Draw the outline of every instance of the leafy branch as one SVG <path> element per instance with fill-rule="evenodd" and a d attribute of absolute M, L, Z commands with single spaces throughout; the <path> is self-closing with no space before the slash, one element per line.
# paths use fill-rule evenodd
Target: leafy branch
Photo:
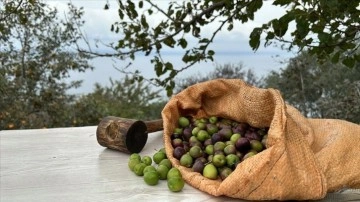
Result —
<path fill-rule="evenodd" d="M 110 31 L 119 33 L 121 37 L 115 45 L 111 45 L 114 53 L 98 53 L 86 50 L 81 51 L 102 57 L 117 57 L 123 59 L 129 58 L 135 61 L 135 54 L 142 52 L 147 56 L 151 55 L 154 59 L 150 59 L 157 77 L 149 79 L 159 86 L 163 86 L 167 91 L 170 96 L 175 84 L 173 80 L 181 72 L 202 61 L 213 60 L 216 51 L 209 50 L 209 46 L 221 30 L 227 25 L 227 30 L 231 31 L 236 21 L 243 24 L 254 19 L 255 14 L 263 5 L 263 0 L 242 1 L 222 0 L 186 0 L 181 3 L 169 2 L 167 9 L 163 9 L 151 0 L 143 0 L 137 1 L 129 0 L 119 1 L 119 20 L 112 25 Z M 299 51 L 308 50 L 310 54 L 315 54 L 320 61 L 325 61 L 330 57 L 333 62 L 341 61 L 345 66 L 352 67 L 360 60 L 359 51 L 360 11 L 355 8 L 359 5 L 359 0 L 348 2 L 334 0 L 324 1 L 318 0 L 310 2 L 306 0 L 297 1 L 289 0 L 275 0 L 271 4 L 286 8 L 286 13 L 278 19 L 272 19 L 261 26 L 254 28 L 249 37 L 249 45 L 256 52 L 264 39 L 264 47 L 268 46 L 275 41 L 280 42 L 284 45 L 288 45 L 286 49 L 291 50 L 296 46 Z M 179 47 L 184 50 L 182 61 L 186 64 L 180 67 L 162 59 L 161 54 L 164 47 L 173 48 Z M 212 32 L 204 34 L 203 27 L 213 24 L 216 19 L 221 19 Z M 188 42 L 191 38 L 197 40 L 197 44 L 188 47 Z M 290 23 L 295 23 L 295 30 L 289 31 Z M 149 21 L 153 16 L 156 20 L 155 24 L 150 25 Z M 160 14 L 163 18 L 158 18 Z"/>
<path fill-rule="evenodd" d="M 282 6 L 287 6 L 291 2 L 293 3 L 291 9 L 287 10 L 286 14 L 277 19 L 274 19 L 263 25 L 254 29 L 250 37 L 250 46 L 256 51 L 260 44 L 260 38 L 263 33 L 266 35 L 265 40 L 265 47 L 275 40 L 288 45 L 286 49 L 291 50 L 296 46 L 300 52 L 304 49 L 308 49 L 310 54 L 316 55 L 319 62 L 323 63 L 331 57 L 331 61 L 335 63 L 340 61 L 345 65 L 349 67 L 354 67 L 355 63 L 360 61 L 360 56 L 357 50 L 359 49 L 360 31 L 360 11 L 356 9 L 360 1 L 356 1 L 349 3 L 335 0 L 329 1 L 315 1 L 311 2 L 305 1 L 300 1 L 294 2 L 285 0 L 277 0 L 272 4 Z M 295 22 L 296 29 L 290 32 L 290 36 L 285 36 L 288 31 L 289 23 Z"/>
<path fill-rule="evenodd" d="M 248 2 L 244 2 L 240 5 L 235 6 L 234 2 L 226 0 L 218 1 L 205 1 L 185 2 L 181 5 L 171 2 L 167 11 L 161 8 L 151 0 L 139 1 L 137 9 L 133 1 L 128 0 L 126 3 L 119 1 L 119 16 L 121 21 L 113 24 L 111 30 L 116 33 L 122 32 L 122 39 L 119 40 L 116 46 L 113 46 L 114 53 L 99 53 L 87 50 L 80 50 L 80 51 L 102 57 L 117 57 L 135 59 L 135 53 L 144 52 L 147 57 L 154 49 L 156 53 L 151 61 L 153 63 L 157 78 L 151 78 L 150 80 L 157 85 L 165 87 L 170 96 L 175 84 L 173 80 L 179 73 L 191 67 L 195 64 L 201 61 L 212 60 L 215 53 L 213 50 L 208 50 L 209 45 L 214 42 L 215 38 L 225 25 L 229 24 L 228 28 L 229 32 L 233 27 L 233 19 L 238 18 L 245 22 L 250 19 L 253 19 L 253 13 L 262 6 L 262 0 L 257 0 Z M 166 61 L 162 60 L 161 53 L 163 45 L 172 48 L 178 46 L 185 50 L 182 60 L 186 66 L 174 68 L 172 64 Z M 224 18 L 209 38 L 201 36 L 201 27 L 214 22 L 219 17 Z M 162 15 L 165 19 L 150 28 L 147 20 L 154 12 L 154 10 Z M 188 44 L 185 35 L 190 35 L 198 40 L 198 44 L 192 48 L 187 48 Z M 149 4 L 150 8 L 144 9 L 143 1 Z M 137 13 L 141 9 L 145 11 L 141 14 Z M 140 75 L 138 79 L 144 79 Z M 166 74 L 165 78 L 160 78 Z"/>

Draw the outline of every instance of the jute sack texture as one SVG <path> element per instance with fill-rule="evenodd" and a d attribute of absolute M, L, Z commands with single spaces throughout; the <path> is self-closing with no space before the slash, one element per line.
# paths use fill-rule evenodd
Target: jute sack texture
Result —
<path fill-rule="evenodd" d="M 164 124 L 164 133 L 163 137 L 166 153 L 172 164 L 180 170 L 186 182 L 196 188 L 215 196 L 224 195 L 235 198 L 251 200 L 304 200 L 324 198 L 327 192 L 331 192 L 344 188 L 360 188 L 360 125 L 340 120 L 308 119 L 293 107 L 285 103 L 279 91 L 274 89 L 262 89 L 251 86 L 238 79 L 217 79 L 193 85 L 184 90 L 171 98 L 162 111 L 162 116 Z M 178 160 L 173 157 L 173 150 L 170 137 L 174 129 L 178 124 L 178 118 L 185 115 L 192 116 L 197 118 L 215 116 L 227 118 L 241 122 L 246 122 L 255 127 L 270 127 L 267 140 L 267 149 L 240 163 L 231 175 L 223 181 L 219 180 L 211 180 L 204 177 L 199 173 L 193 172 L 188 168 L 181 166 Z"/>

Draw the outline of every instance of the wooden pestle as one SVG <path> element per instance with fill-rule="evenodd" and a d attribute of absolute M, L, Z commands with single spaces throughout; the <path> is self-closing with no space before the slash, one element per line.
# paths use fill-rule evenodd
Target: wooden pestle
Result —
<path fill-rule="evenodd" d="M 127 153 L 137 153 L 141 151 L 145 145 L 148 137 L 148 133 L 159 131 L 163 129 L 163 123 L 162 119 L 155 120 L 149 121 L 143 121 L 139 120 L 122 118 L 113 116 L 109 116 L 102 119 L 98 125 L 96 133 L 97 135 L 97 140 L 100 145 L 105 147 Z"/>

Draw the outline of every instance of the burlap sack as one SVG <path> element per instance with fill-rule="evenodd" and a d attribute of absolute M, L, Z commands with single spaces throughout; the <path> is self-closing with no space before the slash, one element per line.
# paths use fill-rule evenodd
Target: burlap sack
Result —
<path fill-rule="evenodd" d="M 179 168 L 186 182 L 196 188 L 215 196 L 225 195 L 231 197 L 250 200 L 296 200 L 319 199 L 324 197 L 328 191 L 332 191 L 345 187 L 360 187 L 360 155 L 359 151 L 360 135 L 360 126 L 355 124 L 337 120 L 309 120 L 305 118 L 294 108 L 285 104 L 278 90 L 270 89 L 262 89 L 250 86 L 238 79 L 217 79 L 193 85 L 171 98 L 162 111 L 162 116 L 164 123 L 164 142 L 167 155 L 174 166 Z M 231 175 L 223 181 L 208 179 L 188 168 L 179 165 L 179 161 L 172 156 L 173 151 L 170 138 L 172 132 L 177 125 L 177 120 L 182 115 L 188 115 L 196 117 L 208 117 L 213 115 L 251 124 L 256 127 L 265 127 L 270 126 L 267 142 L 267 149 L 260 153 L 240 163 Z"/>

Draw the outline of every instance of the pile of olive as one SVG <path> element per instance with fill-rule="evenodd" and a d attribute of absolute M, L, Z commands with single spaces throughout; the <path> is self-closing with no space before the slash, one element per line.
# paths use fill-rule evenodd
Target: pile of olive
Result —
<path fill-rule="evenodd" d="M 204 118 L 196 119 L 192 117 L 181 116 L 178 120 L 178 126 L 176 127 L 171 135 L 171 143 L 174 149 L 173 152 L 173 156 L 178 159 L 181 165 L 190 168 L 195 172 L 199 172 L 205 177 L 212 179 L 224 179 L 231 174 L 238 164 L 245 160 L 245 159 L 255 155 L 265 149 L 268 128 L 259 128 L 253 127 L 246 123 L 238 122 L 228 119 L 213 116 L 208 118 Z"/>

